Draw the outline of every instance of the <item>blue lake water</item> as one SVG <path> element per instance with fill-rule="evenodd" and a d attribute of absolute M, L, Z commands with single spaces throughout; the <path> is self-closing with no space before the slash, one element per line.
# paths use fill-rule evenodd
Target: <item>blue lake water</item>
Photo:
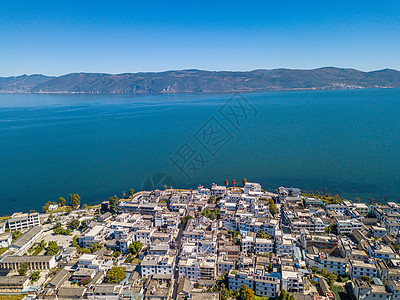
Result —
<path fill-rule="evenodd" d="M 371 90 L 319 91 L 251 93 L 234 96 L 230 94 L 197 94 L 126 96 L 102 95 L 0 95 L 0 215 L 32 209 L 39 210 L 48 200 L 58 202 L 59 197 L 68 198 L 69 193 L 78 193 L 84 203 L 97 203 L 115 195 L 121 196 L 123 191 L 169 185 L 177 187 L 196 188 L 199 183 L 208 186 L 213 182 L 222 184 L 225 179 L 241 181 L 244 176 L 249 181 L 260 182 L 265 189 L 273 191 L 281 185 L 316 191 L 326 191 L 353 199 L 359 197 L 366 202 L 369 197 L 383 199 L 386 194 L 390 200 L 397 200 L 400 194 L 400 118 L 400 89 L 377 89 Z"/>

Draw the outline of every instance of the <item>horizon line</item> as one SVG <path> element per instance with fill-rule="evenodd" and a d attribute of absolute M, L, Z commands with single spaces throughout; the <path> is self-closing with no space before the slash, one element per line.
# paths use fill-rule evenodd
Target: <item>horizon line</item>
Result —
<path fill-rule="evenodd" d="M 223 72 L 239 73 L 241 72 L 246 73 L 258 71 L 270 71 L 281 70 L 304 71 L 308 71 L 324 69 L 334 69 L 351 70 L 358 71 L 364 73 L 376 72 L 389 70 L 393 71 L 400 72 L 400 70 L 395 69 L 386 67 L 381 69 L 375 69 L 368 71 L 364 71 L 354 68 L 348 67 L 323 66 L 325 67 L 309 68 L 278 68 L 266 69 L 262 68 L 249 70 L 211 70 L 191 68 L 187 69 L 172 69 L 160 71 L 149 71 L 127 72 L 118 73 L 104 72 L 74 72 L 64 73 L 60 75 L 48 75 L 41 73 L 35 73 L 27 74 L 25 73 L 20 75 L 0 76 L 0 78 L 13 78 L 25 76 L 40 76 L 53 77 L 55 78 L 72 74 L 97 74 L 114 75 L 137 74 L 163 73 L 172 72 L 196 71 L 209 72 L 216 72 L 214 73 Z"/>

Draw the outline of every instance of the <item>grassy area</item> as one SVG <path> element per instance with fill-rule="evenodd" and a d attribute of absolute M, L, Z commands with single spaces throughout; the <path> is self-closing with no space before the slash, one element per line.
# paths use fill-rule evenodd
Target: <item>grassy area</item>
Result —
<path fill-rule="evenodd" d="M 1 255 L 6 251 L 7 251 L 8 248 L 6 247 L 2 248 L 0 248 L 0 255 Z"/>
<path fill-rule="evenodd" d="M 37 255 L 43 251 L 44 247 L 41 247 L 39 244 L 38 246 L 35 250 L 32 255 L 34 256 Z"/>
<path fill-rule="evenodd" d="M 318 198 L 322 200 L 324 202 L 330 204 L 339 204 L 342 200 L 346 200 L 344 199 L 342 199 L 339 195 L 331 196 L 330 194 L 326 194 L 316 193 L 318 194 L 310 193 L 304 193 L 301 195 L 313 198 Z"/>
<path fill-rule="evenodd" d="M 4 221 L 10 219 L 10 216 L 2 216 L 1 218 L 0 216 L 0 221 Z"/>
<path fill-rule="evenodd" d="M 20 300 L 24 298 L 25 296 L 25 294 L 21 295 L 0 295 L 0 300 Z"/>

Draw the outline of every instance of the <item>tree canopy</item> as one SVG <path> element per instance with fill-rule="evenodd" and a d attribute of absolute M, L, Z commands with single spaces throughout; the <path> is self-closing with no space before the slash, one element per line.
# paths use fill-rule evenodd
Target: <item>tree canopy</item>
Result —
<path fill-rule="evenodd" d="M 255 299 L 255 295 L 253 290 L 246 288 L 248 287 L 244 284 L 242 284 L 240 289 L 239 292 L 239 300 L 253 300 Z"/>
<path fill-rule="evenodd" d="M 53 255 L 57 254 L 60 250 L 60 247 L 58 246 L 56 241 L 49 241 L 48 244 L 46 251 L 46 255 Z"/>
<path fill-rule="evenodd" d="M 134 255 L 137 255 L 141 250 L 143 246 L 143 244 L 139 241 L 133 241 L 131 245 L 129 247 L 129 252 Z"/>
<path fill-rule="evenodd" d="M 125 268 L 121 267 L 112 267 L 112 268 L 108 270 L 106 275 L 105 282 L 108 283 L 120 283 L 126 276 Z"/>
<path fill-rule="evenodd" d="M 60 197 L 59 200 L 59 205 L 61 206 L 65 206 L 66 204 L 66 199 L 65 199 L 62 197 Z"/>
<path fill-rule="evenodd" d="M 116 214 L 117 213 L 119 209 L 118 204 L 119 204 L 119 200 L 117 196 L 115 194 L 114 196 L 109 198 L 109 209 L 112 214 Z"/>
<path fill-rule="evenodd" d="M 76 219 L 72 220 L 69 224 L 69 227 L 74 230 L 78 228 L 79 228 L 80 225 L 80 221 Z"/>
<path fill-rule="evenodd" d="M 18 271 L 19 275 L 22 276 L 26 276 L 28 269 L 28 263 L 22 263 L 19 268 Z"/>
<path fill-rule="evenodd" d="M 69 197 L 70 205 L 75 209 L 77 209 L 79 207 L 81 198 L 80 197 L 78 194 L 73 194 L 75 195 L 70 194 L 70 199 Z"/>

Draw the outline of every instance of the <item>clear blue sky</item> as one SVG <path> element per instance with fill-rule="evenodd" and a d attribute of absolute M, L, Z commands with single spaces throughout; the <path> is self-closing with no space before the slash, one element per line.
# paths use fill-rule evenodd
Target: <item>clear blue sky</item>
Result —
<path fill-rule="evenodd" d="M 298 1 L 116 1 L 21 1 L 0 1 L 0 76 L 40 73 L 50 75 L 58 75 L 74 72 L 99 72 L 116 73 L 194 68 L 212 70 L 249 70 L 263 68 L 268 69 L 281 67 L 290 68 L 314 68 L 324 66 L 350 67 L 365 70 L 388 68 L 400 69 L 400 0 L 362 1 Z"/>

